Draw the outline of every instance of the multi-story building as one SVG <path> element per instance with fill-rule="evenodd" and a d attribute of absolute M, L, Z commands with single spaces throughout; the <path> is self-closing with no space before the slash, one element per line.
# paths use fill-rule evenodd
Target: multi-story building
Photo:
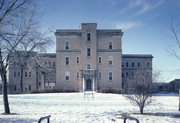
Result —
<path fill-rule="evenodd" d="M 31 60 L 26 60 L 27 62 L 24 68 L 23 74 L 21 74 L 20 68 L 17 68 L 18 59 L 17 56 L 12 56 L 16 59 L 10 64 L 9 71 L 9 83 L 11 88 L 9 92 L 16 93 L 21 92 L 22 85 L 20 81 L 21 81 L 23 77 L 23 88 L 24 92 L 28 93 L 34 91 L 40 91 L 48 89 L 64 90 L 85 91 L 90 90 L 94 91 L 106 88 L 117 89 L 121 90 L 123 87 L 126 80 L 124 77 L 128 74 L 132 73 L 132 69 L 136 70 L 140 69 L 144 67 L 152 71 L 152 55 L 122 55 L 122 40 L 123 32 L 119 29 L 97 29 L 97 23 L 81 23 L 81 29 L 71 30 L 56 30 L 55 34 L 56 38 L 56 53 L 53 54 L 45 53 L 44 54 L 34 53 L 39 57 L 33 58 L 33 62 L 28 62 Z M 26 69 L 27 66 L 32 69 Z M 19 76 L 24 75 L 21 77 Z"/>

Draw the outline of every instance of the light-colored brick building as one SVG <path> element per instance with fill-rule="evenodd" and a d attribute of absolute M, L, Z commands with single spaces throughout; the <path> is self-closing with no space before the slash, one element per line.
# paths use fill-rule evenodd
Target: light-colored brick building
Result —
<path fill-rule="evenodd" d="M 123 32 L 119 29 L 97 29 L 97 23 L 81 23 L 81 29 L 71 30 L 56 30 L 55 34 L 56 38 L 56 53 L 45 53 L 43 54 L 35 53 L 37 57 L 30 60 L 26 60 L 27 63 L 23 63 L 25 67 L 23 73 L 23 93 L 28 93 L 34 91 L 42 91 L 47 89 L 66 90 L 81 91 L 85 91 L 90 90 L 95 91 L 107 88 L 112 89 L 122 90 L 125 81 L 123 73 L 132 73 L 132 70 L 128 67 L 124 67 L 126 63 L 130 64 L 134 64 L 132 68 L 140 69 L 144 68 L 148 68 L 152 73 L 152 55 L 122 55 L 122 40 Z M 16 56 L 11 55 L 12 61 L 9 68 L 9 77 L 10 93 L 21 93 L 21 87 L 20 83 L 21 75 L 20 69 L 17 64 L 18 62 Z M 139 63 L 141 65 L 138 67 Z"/>

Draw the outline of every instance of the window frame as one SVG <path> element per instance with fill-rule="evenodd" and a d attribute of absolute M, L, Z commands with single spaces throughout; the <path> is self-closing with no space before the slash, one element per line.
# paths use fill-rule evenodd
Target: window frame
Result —
<path fill-rule="evenodd" d="M 108 79 L 109 81 L 113 81 L 113 72 L 111 70 L 108 74 Z"/>
<path fill-rule="evenodd" d="M 70 72 L 65 72 L 65 81 L 70 81 Z"/>
<path fill-rule="evenodd" d="M 91 49 L 89 48 L 87 48 L 87 57 L 90 57 L 91 55 Z"/>
<path fill-rule="evenodd" d="M 109 65 L 113 65 L 113 56 L 108 56 L 108 63 Z"/>
<path fill-rule="evenodd" d="M 113 49 L 113 42 L 109 42 L 108 45 L 108 49 Z"/>
<path fill-rule="evenodd" d="M 65 48 L 64 46 L 65 50 L 69 50 L 70 48 L 70 43 L 66 41 L 65 44 Z"/>
<path fill-rule="evenodd" d="M 70 64 L 70 60 L 69 56 L 66 56 L 65 59 L 65 65 L 69 65 Z"/>
<path fill-rule="evenodd" d="M 100 55 L 98 58 L 98 63 L 101 64 L 102 62 L 102 57 Z"/>
<path fill-rule="evenodd" d="M 91 33 L 87 33 L 87 41 L 91 41 Z"/>

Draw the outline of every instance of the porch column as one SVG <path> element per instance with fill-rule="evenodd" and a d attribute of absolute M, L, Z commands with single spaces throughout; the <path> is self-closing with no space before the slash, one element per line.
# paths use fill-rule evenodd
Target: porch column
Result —
<path fill-rule="evenodd" d="M 94 90 L 95 86 L 94 88 L 95 82 L 94 84 L 95 80 L 93 76 L 93 80 L 92 87 L 93 85 L 92 89 L 94 92 Z"/>
<path fill-rule="evenodd" d="M 82 89 L 84 93 L 85 88 L 84 84 L 85 86 L 84 78 L 83 76 L 83 84 L 82 82 L 83 86 L 83 88 Z"/>

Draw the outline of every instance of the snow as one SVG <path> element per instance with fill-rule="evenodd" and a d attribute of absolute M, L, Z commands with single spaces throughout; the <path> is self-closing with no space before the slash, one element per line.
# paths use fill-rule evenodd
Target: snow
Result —
<path fill-rule="evenodd" d="M 149 115 L 131 114 L 134 113 L 138 113 L 140 109 L 130 104 L 131 103 L 122 96 L 124 95 L 114 94 L 107 94 L 95 93 L 94 98 L 90 95 L 84 99 L 84 93 L 54 93 L 52 94 L 29 94 L 13 95 L 9 95 L 10 108 L 12 113 L 18 113 L 11 115 L 0 115 L 0 123 L 37 123 L 38 119 L 44 116 L 51 115 L 50 123 L 123 123 L 123 120 L 118 118 L 122 117 L 118 114 L 126 113 L 135 118 L 139 119 L 140 123 L 180 123 L 180 118 L 170 117 L 173 115 L 180 114 L 177 110 L 178 108 L 178 103 L 179 99 L 178 95 L 172 94 L 158 94 L 153 96 L 156 100 L 154 103 L 146 107 L 144 111 L 146 113 L 158 113 L 159 116 Z M 3 112 L 3 103 L 0 99 L 0 112 Z M 128 123 L 136 123 L 133 121 L 128 121 Z M 0 95 L 0 96 L 2 100 L 2 95 Z"/>

